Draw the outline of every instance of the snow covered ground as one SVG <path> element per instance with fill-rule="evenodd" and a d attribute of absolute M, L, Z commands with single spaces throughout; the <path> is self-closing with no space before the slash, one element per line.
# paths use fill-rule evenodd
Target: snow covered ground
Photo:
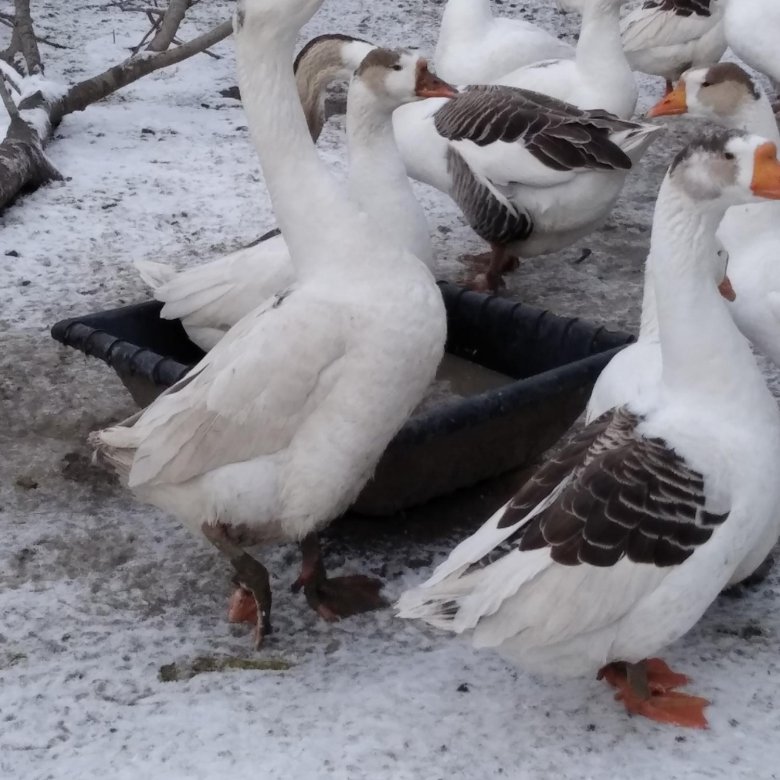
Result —
<path fill-rule="evenodd" d="M 140 258 L 195 264 L 249 241 L 274 224 L 241 107 L 218 93 L 235 82 L 231 42 L 216 46 L 219 61 L 202 55 L 147 78 L 62 123 L 48 153 L 66 179 L 29 196 L 0 217 L 0 750 L 0 777 L 18 780 L 113 778 L 371 778 L 375 780 L 431 778 L 772 778 L 780 774 L 780 711 L 773 703 L 780 686 L 778 654 L 780 570 L 740 599 L 720 598 L 693 633 L 669 649 L 669 662 L 694 677 L 694 691 L 711 699 L 709 732 L 683 732 L 627 717 L 606 686 L 593 679 L 562 683 L 532 679 L 457 640 L 394 619 L 389 611 L 325 626 L 289 590 L 299 558 L 291 545 L 266 552 L 276 597 L 273 634 L 261 654 L 252 653 L 246 629 L 225 623 L 228 571 L 212 549 L 156 510 L 140 505 L 88 463 L 87 432 L 134 410 L 129 397 L 109 368 L 52 342 L 47 327 L 61 318 L 147 297 L 131 263 Z M 570 251 L 526 262 L 510 281 L 508 295 L 624 328 L 636 326 L 642 274 L 655 192 L 668 160 L 698 125 L 680 120 L 654 148 L 603 229 Z M 483 496 L 473 490 L 463 497 L 457 529 L 440 532 L 436 506 L 384 524 L 344 523 L 328 538 L 328 564 L 333 571 L 368 571 L 385 578 L 390 598 L 421 578 L 501 497 L 505 485 Z M 32 6 L 40 32 L 72 47 L 68 52 L 43 47 L 49 78 L 76 81 L 120 60 L 147 29 L 144 17 L 99 0 L 60 5 L 37 1 Z M 328 0 L 305 33 L 347 32 L 432 53 L 442 3 L 431 0 Z M 457 256 L 483 248 L 446 198 L 422 185 L 417 189 L 431 219 L 442 277 L 455 278 L 461 271 Z M 552 0 L 494 4 L 572 36 L 577 18 L 560 16 Z M 229 15 L 230 2 L 206 0 L 195 7 L 182 33 L 191 38 Z M 332 120 L 320 144 L 324 158 L 343 173 L 342 122 Z M 264 667 L 189 673 L 202 657 Z M 642 78 L 641 111 L 661 93 L 661 81 Z M 577 265 L 583 246 L 594 253 Z"/>

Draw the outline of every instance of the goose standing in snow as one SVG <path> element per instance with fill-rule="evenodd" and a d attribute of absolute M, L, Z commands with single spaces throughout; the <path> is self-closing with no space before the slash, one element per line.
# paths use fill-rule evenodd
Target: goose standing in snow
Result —
<path fill-rule="evenodd" d="M 780 166 L 775 145 L 759 137 L 732 131 L 688 145 L 674 160 L 660 188 L 652 230 L 650 270 L 654 281 L 663 364 L 664 393 L 653 408 L 617 407 L 589 425 L 472 536 L 459 545 L 426 583 L 404 594 L 397 607 L 402 618 L 418 618 L 455 633 L 471 632 L 475 647 L 491 647 L 527 670 L 565 675 L 598 673 L 618 688 L 626 709 L 659 721 L 693 727 L 706 727 L 705 700 L 675 690 L 688 682 L 653 655 L 686 633 L 698 620 L 726 583 L 739 571 L 762 559 L 778 537 L 777 505 L 780 500 L 780 413 L 745 341 L 739 334 L 716 288 L 725 271 L 717 258 L 715 230 L 727 207 L 762 197 L 780 199 Z"/>
<path fill-rule="evenodd" d="M 529 257 L 559 250 L 576 242 L 603 223 L 617 199 L 628 172 L 660 132 L 657 126 L 626 121 L 601 111 L 584 111 L 548 96 L 520 89 L 494 85 L 470 87 L 452 99 L 432 99 L 402 106 L 392 115 L 395 137 L 408 174 L 451 195 L 474 230 L 491 245 L 487 268 L 471 281 L 475 289 L 496 290 L 504 272 L 517 265 L 517 256 Z"/>
<path fill-rule="evenodd" d="M 448 0 L 442 18 L 435 54 L 436 71 L 441 77 L 454 84 L 475 84 L 486 83 L 525 65 L 550 58 L 569 58 L 575 56 L 573 47 L 537 26 L 524 20 L 492 17 L 489 0 Z"/>
<path fill-rule="evenodd" d="M 780 255 L 780 204 L 763 203 L 729 209 L 718 230 L 718 236 L 728 255 L 729 276 L 737 295 L 729 307 L 738 327 L 760 352 L 780 367 L 780 265 L 775 261 Z M 673 91 L 650 110 L 649 116 L 665 116 L 683 114 L 706 118 L 730 129 L 738 129 L 763 136 L 780 146 L 780 132 L 769 100 L 756 80 L 735 63 L 720 63 L 709 68 L 695 69 L 686 73 Z"/>
<path fill-rule="evenodd" d="M 271 593 L 267 569 L 244 551 L 245 546 L 284 540 L 302 540 L 303 566 L 296 587 L 303 587 L 308 603 L 328 620 L 381 605 L 378 581 L 354 577 L 326 578 L 315 534 L 353 502 L 388 444 L 421 399 L 442 357 L 446 331 L 445 308 L 432 275 L 420 260 L 385 237 L 328 174 L 311 141 L 297 95 L 291 65 L 295 37 L 323 0 L 238 0 L 234 23 L 240 90 L 274 210 L 289 249 L 298 281 L 245 316 L 186 377 L 173 386 L 141 413 L 122 424 L 91 434 L 97 459 L 116 471 L 140 499 L 170 512 L 225 553 L 235 570 L 238 588 L 232 600 L 232 617 L 245 618 L 247 602 L 253 607 L 257 646 L 270 629 Z M 349 92 L 356 103 L 412 100 L 429 85 L 435 94 L 443 89 L 421 66 L 405 68 L 409 55 L 381 50 L 364 60 Z"/>
<path fill-rule="evenodd" d="M 625 119 L 632 118 L 638 98 L 638 91 L 634 75 L 623 50 L 620 33 L 620 10 L 623 0 L 583 0 L 581 28 L 574 59 L 552 59 L 540 62 L 506 73 L 495 79 L 493 83 L 536 91 L 569 103 L 583 109 L 602 109 Z"/>
<path fill-rule="evenodd" d="M 626 57 L 634 70 L 663 77 L 666 81 L 666 95 L 671 91 L 673 83 L 679 79 L 683 72 L 693 67 L 705 66 L 718 62 L 726 50 L 722 3 L 718 0 L 651 0 L 644 3 L 623 18 L 621 25 L 621 36 Z"/>

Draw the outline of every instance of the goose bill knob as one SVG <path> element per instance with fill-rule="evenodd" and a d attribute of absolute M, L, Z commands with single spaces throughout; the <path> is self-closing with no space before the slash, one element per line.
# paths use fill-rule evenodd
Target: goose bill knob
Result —
<path fill-rule="evenodd" d="M 456 88 L 439 78 L 428 69 L 428 62 L 424 59 L 420 59 L 417 64 L 417 73 L 415 87 L 415 94 L 419 97 L 424 98 L 443 97 L 448 98 L 453 97 L 459 94 Z"/>
<path fill-rule="evenodd" d="M 755 150 L 753 172 L 750 188 L 755 195 L 764 198 L 780 200 L 780 163 L 777 158 L 777 146 L 770 141 L 761 145 Z"/>
<path fill-rule="evenodd" d="M 685 114 L 688 109 L 685 82 L 681 79 L 675 88 L 651 108 L 647 113 L 647 118 L 653 118 L 663 116 L 668 116 Z"/>

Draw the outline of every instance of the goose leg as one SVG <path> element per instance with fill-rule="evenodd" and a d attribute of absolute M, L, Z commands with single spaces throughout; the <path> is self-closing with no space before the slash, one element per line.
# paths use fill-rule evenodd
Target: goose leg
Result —
<path fill-rule="evenodd" d="M 679 692 L 676 688 L 689 682 L 686 676 L 673 672 L 661 659 L 653 658 L 634 664 L 620 662 L 609 664 L 600 670 L 598 677 L 618 689 L 615 699 L 622 702 L 629 714 L 638 714 L 661 723 L 693 728 L 706 728 L 708 724 L 704 714 L 704 708 L 710 703 L 705 699 Z"/>
<path fill-rule="evenodd" d="M 475 291 L 488 292 L 494 292 L 504 285 L 503 274 L 510 271 L 516 270 L 519 266 L 519 258 L 510 254 L 506 246 L 491 243 L 491 250 L 486 270 L 475 275 L 468 286 Z"/>
<path fill-rule="evenodd" d="M 300 544 L 302 555 L 302 563 L 300 575 L 292 586 L 293 593 L 303 589 L 308 605 L 329 623 L 344 617 L 380 608 L 386 606 L 386 601 L 378 594 L 383 584 L 380 580 L 361 575 L 328 578 L 323 562 L 318 534 L 314 533 L 305 537 Z"/>
<path fill-rule="evenodd" d="M 229 529 L 222 523 L 211 524 L 203 523 L 201 527 L 204 536 L 222 553 L 230 560 L 235 572 L 233 580 L 236 588 L 230 600 L 228 619 L 232 622 L 247 622 L 255 625 L 254 638 L 254 645 L 257 650 L 262 646 L 265 636 L 272 631 L 270 617 L 272 602 L 269 573 L 261 563 L 246 553 L 243 548 L 231 539 Z"/>

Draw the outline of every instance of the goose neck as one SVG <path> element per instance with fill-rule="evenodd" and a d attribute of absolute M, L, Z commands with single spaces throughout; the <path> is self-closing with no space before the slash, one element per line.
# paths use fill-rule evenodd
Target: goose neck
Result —
<path fill-rule="evenodd" d="M 386 237 L 397 245 L 405 248 L 429 266 L 432 258 L 428 223 L 413 191 L 395 139 L 392 121 L 393 106 L 382 103 L 362 81 L 354 77 L 348 93 L 347 112 L 347 135 L 350 165 L 349 180 L 352 194 L 369 216 L 372 223 L 378 230 L 387 225 L 393 232 Z"/>
<path fill-rule="evenodd" d="M 607 0 L 591 0 L 584 5 L 580 33 L 575 56 L 578 67 L 593 75 L 594 79 L 613 81 L 617 64 L 625 64 L 624 70 L 631 72 L 624 54 L 620 32 L 619 9 L 621 4 Z"/>
<path fill-rule="evenodd" d="M 717 248 L 715 232 L 725 209 L 715 206 L 703 209 L 701 203 L 696 203 L 667 176 L 659 192 L 652 232 L 649 266 L 656 300 L 658 327 L 662 356 L 664 386 L 673 391 L 694 392 L 712 399 L 732 399 L 740 397 L 751 388 L 759 395 L 765 394 L 766 386 L 757 368 L 748 344 L 738 331 L 718 290 Z"/>
<path fill-rule="evenodd" d="M 297 93 L 291 63 L 297 29 L 282 29 L 245 11 L 235 34 L 239 83 L 250 130 L 259 158 L 277 220 L 289 248 L 293 263 L 300 278 L 327 271 L 327 267 L 352 253 L 329 251 L 323 239 L 338 226 L 338 232 L 358 239 L 363 232 L 362 219 L 320 161 L 310 137 Z"/>

